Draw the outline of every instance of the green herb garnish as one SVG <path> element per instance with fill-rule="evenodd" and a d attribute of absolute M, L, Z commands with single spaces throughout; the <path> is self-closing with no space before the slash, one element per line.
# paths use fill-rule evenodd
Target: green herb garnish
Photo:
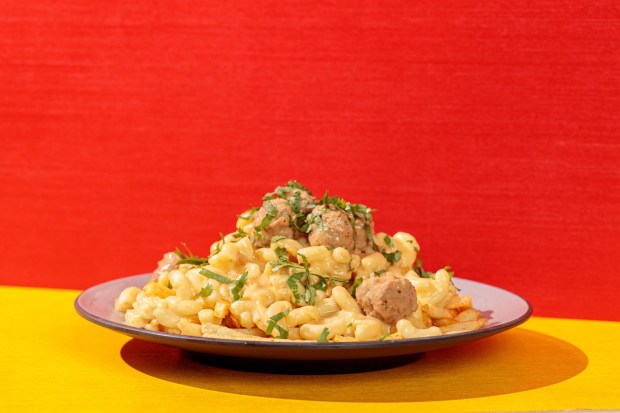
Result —
<path fill-rule="evenodd" d="M 330 333 L 328 328 L 326 326 L 322 331 L 320 335 L 317 340 L 317 342 L 328 342 L 327 338 L 329 334 Z"/>
<path fill-rule="evenodd" d="M 240 228 L 237 228 L 237 232 L 235 232 L 232 236 L 237 239 L 239 238 L 243 238 L 243 237 L 247 236 L 247 233 Z"/>
<path fill-rule="evenodd" d="M 262 232 L 277 215 L 278 212 L 277 207 L 268 201 L 263 202 L 263 206 L 267 212 L 265 216 L 261 221 L 259 225 L 254 228 L 254 233 L 258 238 L 262 238 Z"/>
<path fill-rule="evenodd" d="M 302 300 L 301 294 L 299 292 L 299 284 L 298 284 L 305 275 L 305 272 L 300 272 L 292 275 L 288 278 L 287 283 L 287 284 L 291 290 L 295 298 L 295 302 L 298 303 Z"/>
<path fill-rule="evenodd" d="M 281 247 L 278 246 L 274 251 L 279 261 L 279 262 L 283 262 L 288 261 L 288 252 L 285 248 Z"/>
<path fill-rule="evenodd" d="M 182 259 L 176 262 L 176 265 L 186 264 L 190 264 L 200 266 L 208 263 L 209 258 L 204 258 L 194 255 L 188 247 L 186 243 L 180 243 L 185 250 L 185 252 L 180 249 L 182 248 L 177 247 L 174 252 Z"/>
<path fill-rule="evenodd" d="M 197 295 L 201 297 L 205 297 L 205 298 L 211 295 L 213 288 L 211 284 L 207 284 L 207 286 L 201 289 L 199 293 Z"/>
<path fill-rule="evenodd" d="M 300 183 L 294 180 L 290 180 L 287 184 L 288 187 L 291 188 L 299 189 L 304 191 L 311 195 L 312 195 L 312 192 L 306 187 Z"/>
<path fill-rule="evenodd" d="M 338 282 L 343 283 L 348 281 L 346 280 L 334 277 L 327 277 L 310 271 L 309 267 L 309 263 L 306 257 L 302 254 L 297 254 L 302 260 L 302 264 L 291 262 L 288 257 L 288 253 L 283 247 L 276 247 L 275 252 L 277 257 L 277 261 L 271 261 L 272 271 L 277 271 L 283 268 L 291 268 L 296 271 L 288 278 L 287 283 L 294 297 L 297 304 L 303 301 L 313 306 L 316 295 L 316 290 L 327 291 L 328 286 L 328 282 Z M 303 296 L 300 291 L 300 285 L 305 288 Z"/>
<path fill-rule="evenodd" d="M 223 234 L 220 232 L 219 234 L 221 241 L 217 243 L 216 249 L 213 254 L 210 255 L 210 257 L 217 254 L 221 252 L 221 249 L 225 243 L 225 239 Z"/>
<path fill-rule="evenodd" d="M 292 192 L 299 194 L 299 190 L 306 192 L 310 195 L 313 193 L 307 188 L 301 184 L 293 180 L 292 180 L 287 183 L 287 185 L 283 187 L 277 187 L 272 193 L 268 193 L 263 197 L 263 201 L 271 200 L 279 197 L 284 199 L 288 198 L 289 194 Z"/>
<path fill-rule="evenodd" d="M 397 251 L 391 252 L 389 253 L 385 251 L 381 251 L 381 253 L 386 259 L 386 260 L 392 264 L 396 264 L 400 259 L 401 255 L 400 251 L 396 250 Z"/>
<path fill-rule="evenodd" d="M 313 306 L 316 295 L 316 288 L 312 285 L 307 285 L 303 299 L 306 303 L 312 304 Z"/>
<path fill-rule="evenodd" d="M 222 276 L 211 271 L 205 268 L 204 269 L 200 271 L 200 274 L 208 278 L 213 279 L 219 282 L 229 284 L 235 283 L 235 281 L 226 277 Z"/>
<path fill-rule="evenodd" d="M 296 215 L 301 213 L 300 204 L 301 200 L 301 196 L 299 191 L 295 191 L 293 198 L 293 201 L 290 203 L 293 211 Z"/>
<path fill-rule="evenodd" d="M 236 301 L 240 299 L 240 295 L 239 294 L 243 287 L 245 286 L 247 279 L 247 278 L 248 273 L 246 269 L 243 274 L 241 276 L 235 283 L 234 287 L 230 290 L 233 295 L 234 301 Z"/>
<path fill-rule="evenodd" d="M 197 266 L 201 266 L 205 264 L 208 264 L 209 260 L 209 258 L 203 258 L 196 257 L 192 258 L 187 258 L 180 260 L 175 264 L 179 265 L 184 264 L 189 264 Z"/>
<path fill-rule="evenodd" d="M 288 332 L 282 327 L 277 324 L 282 318 L 289 314 L 289 310 L 278 313 L 271 317 L 269 320 L 267 328 L 265 331 L 266 334 L 271 334 L 274 328 L 278 330 L 279 334 L 278 338 L 286 339 L 288 336 Z"/>
<path fill-rule="evenodd" d="M 455 287 L 457 291 L 461 291 L 454 283 L 453 279 L 454 273 L 452 270 L 451 266 L 448 265 L 443 268 L 449 275 L 451 284 Z"/>
<path fill-rule="evenodd" d="M 394 249 L 396 250 L 392 252 L 389 252 L 382 250 L 381 253 L 386 259 L 386 260 L 392 264 L 396 264 L 400 259 L 401 258 L 401 254 L 399 250 L 395 249 L 395 247 L 393 243 L 391 238 L 387 235 L 384 237 L 384 241 L 389 248 Z"/>
<path fill-rule="evenodd" d="M 298 228 L 301 232 L 310 233 L 312 224 L 316 224 L 316 229 L 320 232 L 325 230 L 326 228 L 322 220 L 322 215 L 325 211 L 324 209 L 320 209 L 309 213 L 305 219 L 305 223 L 302 226 Z"/>
<path fill-rule="evenodd" d="M 243 213 L 236 216 L 241 219 L 247 220 L 251 219 L 256 211 L 259 210 L 259 207 L 253 207 L 249 210 Z"/>
<path fill-rule="evenodd" d="M 182 247 L 184 247 L 186 251 L 186 253 L 183 252 L 180 248 L 181 247 L 176 247 L 174 252 L 175 252 L 176 256 L 177 254 L 181 259 L 185 259 L 189 257 L 187 256 L 192 256 L 192 254 L 188 247 L 187 247 L 186 243 L 181 243 Z"/>
<path fill-rule="evenodd" d="M 417 258 L 415 263 L 413 264 L 413 268 L 416 273 L 422 278 L 429 278 L 433 279 L 435 278 L 435 274 L 434 273 L 425 271 L 422 266 L 422 260 L 419 258 Z"/>
<path fill-rule="evenodd" d="M 352 286 L 351 292 L 351 296 L 356 297 L 356 291 L 360 284 L 361 285 L 363 281 L 363 277 L 362 279 L 361 277 L 356 279 Z"/>

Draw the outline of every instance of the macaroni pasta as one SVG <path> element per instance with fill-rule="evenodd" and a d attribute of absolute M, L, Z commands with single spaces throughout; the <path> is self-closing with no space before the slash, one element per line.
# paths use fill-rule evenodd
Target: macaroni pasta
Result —
<path fill-rule="evenodd" d="M 370 209 L 360 204 L 351 204 L 337 197 L 315 198 L 309 190 L 296 182 L 292 181 L 264 197 L 263 207 L 243 212 L 236 222 L 237 231 L 212 244 L 208 258 L 194 256 L 187 247 L 165 254 L 151 280 L 142 288 L 130 287 L 121 292 L 115 302 L 115 309 L 125 313 L 125 324 L 138 328 L 199 337 L 213 337 L 240 340 L 306 340 L 324 342 L 387 340 L 433 336 L 482 328 L 486 320 L 472 305 L 471 297 L 458 295 L 449 267 L 431 273 L 423 269 L 419 258 L 420 246 L 412 235 L 401 231 L 391 235 L 375 232 Z"/>

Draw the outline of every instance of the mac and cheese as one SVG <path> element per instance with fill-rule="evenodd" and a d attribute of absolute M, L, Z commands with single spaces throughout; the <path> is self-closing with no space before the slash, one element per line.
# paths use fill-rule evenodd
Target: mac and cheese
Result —
<path fill-rule="evenodd" d="M 193 255 L 187 247 L 165 254 L 151 280 L 142 288 L 130 287 L 121 292 L 115 303 L 116 310 L 124 312 L 126 324 L 134 327 L 176 334 L 246 340 L 307 340 L 325 342 L 386 340 L 433 336 L 481 328 L 487 320 L 473 307 L 470 296 L 461 296 L 453 283 L 449 266 L 433 273 L 423 270 L 419 257 L 420 247 L 413 235 L 401 232 L 391 235 L 375 233 L 371 210 L 364 205 L 348 203 L 338 197 L 315 198 L 309 190 L 294 180 L 264 197 L 262 207 L 249 210 L 238 216 L 236 230 L 211 245 L 210 256 L 203 258 Z"/>

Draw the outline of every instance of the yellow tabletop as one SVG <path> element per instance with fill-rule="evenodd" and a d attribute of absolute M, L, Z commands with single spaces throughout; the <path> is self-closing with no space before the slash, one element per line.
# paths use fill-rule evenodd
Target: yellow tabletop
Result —
<path fill-rule="evenodd" d="M 427 353 L 417 361 L 384 370 L 349 374 L 313 375 L 270 374 L 233 370 L 209 364 L 209 357 L 199 360 L 179 350 L 139 341 L 92 324 L 79 316 L 72 307 L 78 291 L 6 287 L 0 287 L 0 313 L 5 316 L 0 342 L 0 412 L 175 412 L 206 411 L 229 412 L 243 411 L 330 412 L 454 412 L 567 410 L 582 409 L 620 409 L 620 358 L 618 354 L 620 339 L 620 323 L 534 317 L 520 327 L 492 337 L 448 349 Z"/>

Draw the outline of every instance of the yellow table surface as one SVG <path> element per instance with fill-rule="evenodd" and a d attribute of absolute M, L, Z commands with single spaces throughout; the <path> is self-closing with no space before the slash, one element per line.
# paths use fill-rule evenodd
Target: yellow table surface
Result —
<path fill-rule="evenodd" d="M 384 370 L 359 373 L 323 375 L 270 374 L 232 370 L 199 361 L 176 349 L 145 343 L 92 324 L 79 316 L 72 307 L 78 291 L 6 287 L 0 287 L 0 313 L 5 316 L 0 341 L 0 412 L 183 412 L 204 411 L 231 412 L 242 411 L 331 412 L 456 412 L 620 409 L 620 323 L 534 317 L 520 327 L 492 337 L 448 349 L 427 353 L 415 362 Z"/>

